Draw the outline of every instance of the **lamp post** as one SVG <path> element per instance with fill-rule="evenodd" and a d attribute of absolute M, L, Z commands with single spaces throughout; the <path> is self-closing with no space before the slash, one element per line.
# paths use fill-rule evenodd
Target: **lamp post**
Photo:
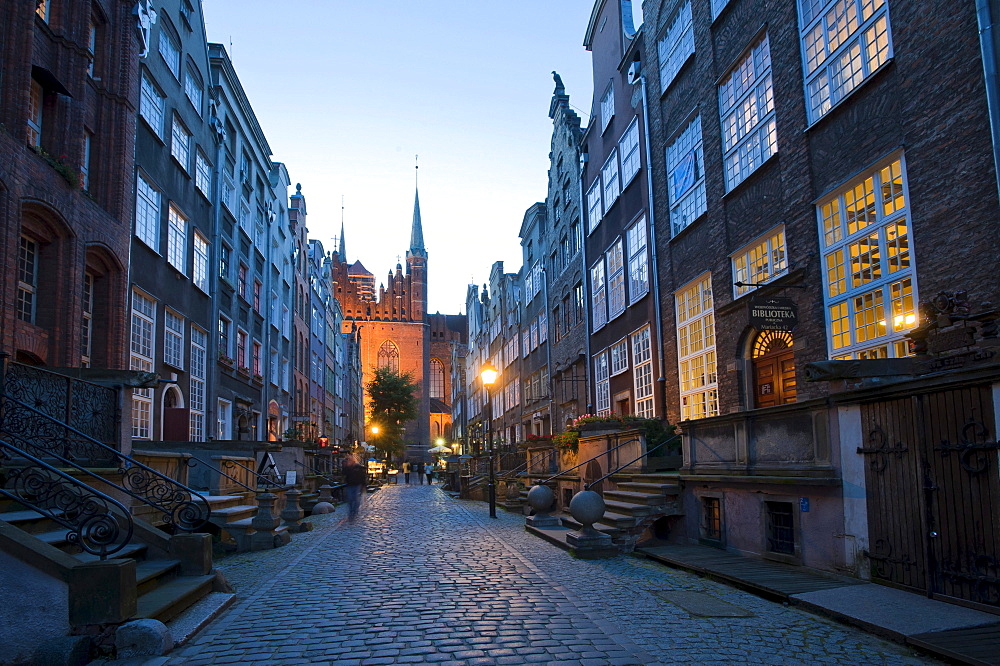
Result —
<path fill-rule="evenodd" d="M 489 513 L 491 518 L 497 518 L 496 509 L 496 494 L 494 460 L 494 455 L 493 432 L 492 423 L 493 411 L 491 399 L 491 387 L 496 381 L 499 375 L 498 371 L 488 360 L 481 370 L 481 379 L 486 391 L 487 403 L 489 407 L 488 434 L 489 480 L 488 488 L 489 504 Z"/>

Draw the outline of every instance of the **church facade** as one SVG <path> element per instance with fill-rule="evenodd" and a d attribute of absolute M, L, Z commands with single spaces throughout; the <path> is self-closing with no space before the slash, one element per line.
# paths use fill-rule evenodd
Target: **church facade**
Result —
<path fill-rule="evenodd" d="M 349 263 L 346 258 L 346 246 L 342 227 L 338 251 L 331 255 L 330 276 L 333 293 L 343 309 L 343 332 L 356 332 L 359 339 L 363 386 L 371 380 L 376 369 L 387 368 L 409 375 L 418 388 L 418 417 L 406 424 L 404 433 L 405 457 L 411 461 L 430 459 L 428 452 L 438 438 L 451 438 L 450 380 L 451 376 L 451 345 L 466 340 L 465 318 L 460 315 L 428 314 L 427 309 L 427 285 L 428 255 L 424 245 L 418 192 L 415 197 L 410 246 L 406 253 L 405 267 L 398 263 L 376 290 L 374 276 L 359 260 Z M 365 423 L 369 420 L 368 398 L 366 394 Z M 372 437 L 366 429 L 365 438 Z"/>

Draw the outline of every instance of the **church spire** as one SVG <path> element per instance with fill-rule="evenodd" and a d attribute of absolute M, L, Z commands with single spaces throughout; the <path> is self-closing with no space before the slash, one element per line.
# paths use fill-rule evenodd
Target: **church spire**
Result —
<path fill-rule="evenodd" d="M 411 245 L 409 255 L 425 257 L 426 253 L 424 245 L 419 204 L 419 198 L 418 181 L 416 181 L 415 192 L 415 197 L 411 236 Z M 419 169 L 418 164 L 415 169 Z"/>
<path fill-rule="evenodd" d="M 346 250 L 344 232 L 344 210 L 343 195 L 342 198 L 342 222 L 340 235 L 338 252 L 339 256 L 341 262 L 346 262 Z"/>

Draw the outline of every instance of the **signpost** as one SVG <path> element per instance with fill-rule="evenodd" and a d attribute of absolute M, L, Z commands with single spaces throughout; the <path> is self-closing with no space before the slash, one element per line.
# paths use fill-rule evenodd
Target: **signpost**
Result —
<path fill-rule="evenodd" d="M 797 307 L 792 299 L 787 297 L 775 296 L 751 300 L 749 304 L 749 324 L 759 331 L 791 331 L 797 323 Z"/>

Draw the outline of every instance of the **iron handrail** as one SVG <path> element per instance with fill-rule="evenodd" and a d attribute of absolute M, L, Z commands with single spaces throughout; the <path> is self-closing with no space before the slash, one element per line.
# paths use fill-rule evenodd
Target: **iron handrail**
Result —
<path fill-rule="evenodd" d="M 308 472 L 321 477 L 326 480 L 332 484 L 336 484 L 340 482 L 328 476 L 324 473 L 319 471 L 315 467 L 309 466 L 297 460 L 294 460 L 295 464 L 296 464 L 302 467 Z"/>
<path fill-rule="evenodd" d="M 191 455 L 186 461 L 186 463 L 189 467 L 193 467 L 196 464 L 201 464 L 213 471 L 223 476 L 224 476 L 245 489 L 256 494 L 260 491 L 249 486 L 218 468 L 196 456 Z"/>
<path fill-rule="evenodd" d="M 507 476 L 517 476 L 523 473 L 528 473 L 528 469 L 530 468 L 533 461 L 529 459 L 524 464 L 519 466 L 507 474 Z M 555 449 L 551 449 L 545 451 L 542 455 L 543 460 L 553 457 L 555 453 Z"/>
<path fill-rule="evenodd" d="M 35 451 L 55 458 L 104 483 L 109 483 L 133 498 L 160 511 L 168 523 L 185 532 L 193 532 L 202 527 L 209 519 L 212 510 L 206 498 L 196 491 L 156 470 L 23 402 L 4 393 L 0 398 L 0 431 Z M 119 463 L 118 473 L 123 477 L 120 486 L 73 460 L 71 446 L 74 442 L 67 433 L 79 439 L 74 443 L 84 443 L 91 449 L 110 454 L 107 459 Z M 37 442 L 47 440 L 63 444 L 63 454 L 45 447 Z M 61 434 L 53 430 L 53 426 L 66 431 Z M 18 414 L 18 409 L 27 410 L 28 415 Z M 25 422 L 17 424 L 18 417 Z"/>
<path fill-rule="evenodd" d="M 0 447 L 32 463 L 32 467 L 19 467 L 9 470 L 0 489 L 0 493 L 33 510 L 68 529 L 66 540 L 78 545 L 86 552 L 97 556 L 102 560 L 124 548 L 131 541 L 134 531 L 134 520 L 128 509 L 118 501 L 34 456 L 0 439 Z M 0 451 L 0 457 L 10 460 L 9 454 Z"/>
<path fill-rule="evenodd" d="M 592 487 L 604 480 L 617 473 L 626 467 L 638 461 L 647 456 L 654 451 L 680 437 L 682 435 L 678 434 L 663 441 L 651 448 L 638 457 L 620 466 L 614 470 L 609 472 L 595 481 L 590 482 L 584 485 L 584 490 L 588 490 Z"/>
<path fill-rule="evenodd" d="M 246 466 L 234 460 L 228 459 L 224 461 L 224 465 L 229 468 L 235 465 L 247 471 L 265 485 L 265 487 L 272 487 L 276 488 L 280 487 L 284 487 L 291 484 L 279 482 L 258 473 Z"/>
<path fill-rule="evenodd" d="M 543 485 L 548 483 L 566 473 L 574 470 L 590 462 L 608 454 L 616 450 L 621 447 L 634 442 L 640 442 L 640 438 L 633 438 L 619 444 L 612 448 L 602 452 L 597 455 L 574 466 L 565 470 L 562 470 L 556 474 L 540 482 L 535 485 Z"/>

